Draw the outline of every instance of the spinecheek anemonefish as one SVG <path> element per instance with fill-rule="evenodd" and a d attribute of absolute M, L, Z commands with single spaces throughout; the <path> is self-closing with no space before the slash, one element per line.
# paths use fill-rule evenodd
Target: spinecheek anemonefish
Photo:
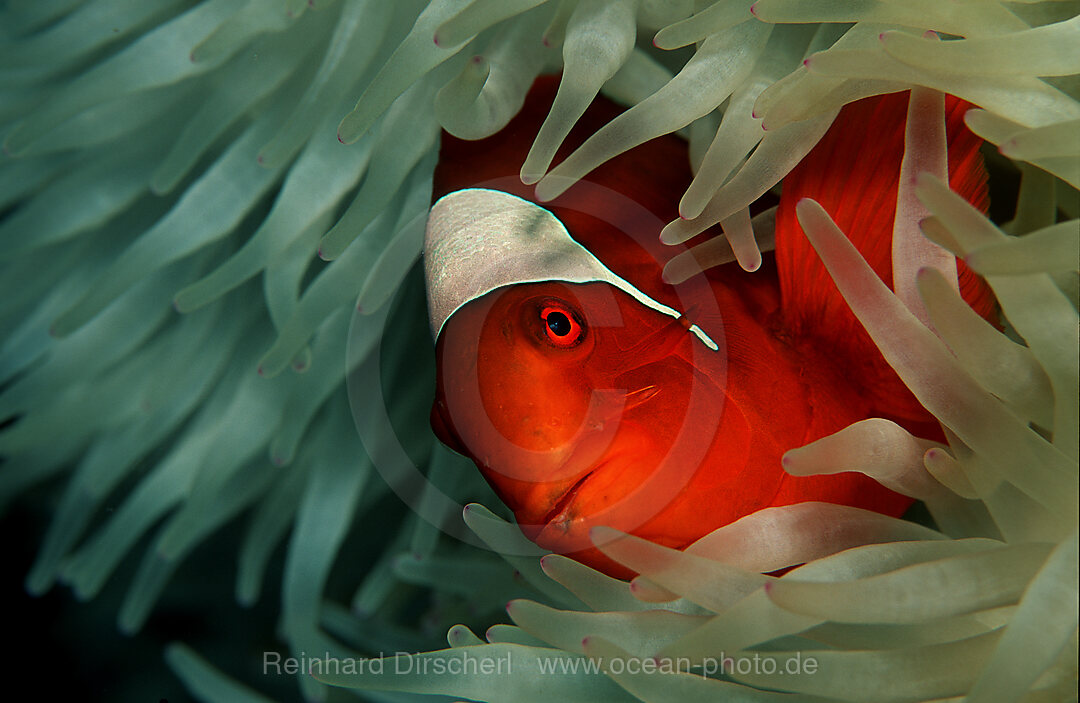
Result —
<path fill-rule="evenodd" d="M 677 204 L 691 177 L 686 143 L 672 135 L 654 139 L 607 162 L 559 197 L 544 204 L 515 176 L 555 94 L 555 78 L 540 78 L 519 115 L 503 130 L 484 141 L 461 141 L 444 133 L 425 247 L 429 305 L 438 363 L 432 426 L 444 444 L 472 459 L 532 541 L 620 578 L 633 575 L 590 544 L 589 529 L 603 524 L 673 548 L 683 548 L 710 532 L 762 508 L 812 501 L 844 504 L 899 517 L 913 502 L 857 472 L 797 478 L 783 472 L 782 454 L 869 417 L 890 418 L 917 436 L 940 439 L 942 430 L 896 376 L 849 309 L 797 224 L 793 205 L 806 196 L 821 203 L 886 284 L 892 284 L 890 245 L 904 137 L 908 92 L 873 97 L 845 106 L 824 138 L 784 180 L 776 216 L 775 249 L 753 274 L 729 263 L 673 286 L 662 280 L 662 268 L 680 249 L 659 243 L 660 227 L 678 216 Z M 949 96 L 946 109 L 950 187 L 985 211 L 986 177 L 977 139 L 962 123 L 966 104 Z M 564 144 L 556 163 L 620 111 L 601 98 L 586 112 Z M 960 290 L 966 301 L 986 318 L 995 304 L 984 283 L 959 264 Z M 688 243 L 693 245 L 717 233 L 709 231 Z"/>

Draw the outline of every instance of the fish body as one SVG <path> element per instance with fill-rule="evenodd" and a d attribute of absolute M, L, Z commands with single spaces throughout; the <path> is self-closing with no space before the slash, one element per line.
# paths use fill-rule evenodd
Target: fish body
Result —
<path fill-rule="evenodd" d="M 892 282 L 889 244 L 903 141 L 906 93 L 877 97 L 845 108 L 826 137 L 785 181 L 777 215 L 776 250 L 751 274 L 731 263 L 674 286 L 662 280 L 663 265 L 681 250 L 659 243 L 659 227 L 677 216 L 676 205 L 691 178 L 685 143 L 672 136 L 652 140 L 607 163 L 551 203 L 536 204 L 532 190 L 507 172 L 520 165 L 555 90 L 552 79 L 539 80 L 520 115 L 501 133 L 481 142 L 464 142 L 444 135 L 426 257 L 434 260 L 444 231 L 472 227 L 461 265 L 470 270 L 488 267 L 498 272 L 455 306 L 433 315 L 438 367 L 432 426 L 444 443 L 472 459 L 533 541 L 619 577 L 631 575 L 592 546 L 588 530 L 604 524 L 673 548 L 683 548 L 712 531 L 760 508 L 821 500 L 900 516 L 912 501 L 857 473 L 795 478 L 782 471 L 782 453 L 872 416 L 892 419 L 919 436 L 940 437 L 940 428 L 906 389 L 851 314 L 794 220 L 793 203 L 806 196 L 822 202 L 887 284 Z M 953 187 L 985 208 L 985 183 L 977 139 L 961 127 L 962 105 L 949 101 L 950 161 Z M 587 112 L 564 145 L 563 154 L 619 111 L 600 101 Z M 994 302 L 978 279 L 961 269 L 961 292 L 982 314 L 989 315 Z M 564 256 L 543 256 L 548 230 L 572 237 Z M 510 228 L 525 254 L 498 238 Z M 483 249 L 469 249 L 474 241 L 490 239 Z"/>

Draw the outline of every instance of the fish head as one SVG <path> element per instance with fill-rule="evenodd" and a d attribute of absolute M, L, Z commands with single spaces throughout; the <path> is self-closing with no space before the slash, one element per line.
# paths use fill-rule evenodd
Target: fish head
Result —
<path fill-rule="evenodd" d="M 662 519 L 671 501 L 694 475 L 720 420 L 716 389 L 701 388 L 701 369 L 721 358 L 710 339 L 675 311 L 658 304 L 615 275 L 571 239 L 556 217 L 534 204 L 503 192 L 474 189 L 441 199 L 431 210 L 425 256 L 432 327 L 437 339 L 437 387 L 431 423 L 442 442 L 473 460 L 494 490 L 513 512 L 524 533 L 538 545 L 596 564 L 606 561 L 591 545 L 589 531 L 600 524 L 639 534 L 642 526 Z M 660 529 L 650 536 L 666 542 L 671 529 Z M 469 216 L 453 209 L 467 206 Z"/>

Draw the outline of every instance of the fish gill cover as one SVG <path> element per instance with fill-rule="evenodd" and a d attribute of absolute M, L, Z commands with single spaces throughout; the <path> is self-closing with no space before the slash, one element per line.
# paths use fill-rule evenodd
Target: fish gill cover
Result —
<path fill-rule="evenodd" d="M 36 596 L 63 586 L 107 618 L 57 640 L 103 641 L 110 621 L 139 641 L 161 607 L 210 618 L 259 603 L 276 636 L 234 641 L 196 637 L 167 646 L 164 659 L 191 695 L 202 702 L 353 698 L 305 674 L 316 660 L 369 664 L 318 671 L 318 678 L 374 700 L 402 701 L 433 693 L 484 701 L 707 700 L 890 700 L 1057 700 L 1075 698 L 1077 675 L 1077 263 L 1080 172 L 1080 21 L 1076 2 L 913 1 L 467 0 L 156 0 L 9 0 L 0 6 L 0 329 L 0 504 L 50 515 L 24 586 Z M 841 105 L 867 96 L 909 89 L 953 94 L 978 106 L 964 117 L 970 128 L 998 149 L 986 151 L 999 207 L 992 223 L 932 176 L 920 176 L 897 217 L 984 275 L 1001 305 L 1001 331 L 973 315 L 944 277 L 912 258 L 900 298 L 878 285 L 820 205 L 800 202 L 797 217 L 850 306 L 910 389 L 947 429 L 948 445 L 928 445 L 887 422 L 869 420 L 786 455 L 792 474 L 860 470 L 925 504 L 931 528 L 814 504 L 756 512 L 679 553 L 626 535 L 600 534 L 606 554 L 642 575 L 627 585 L 555 554 L 541 558 L 514 526 L 478 504 L 465 509 L 465 530 L 454 502 L 477 498 L 498 509 L 471 464 L 438 445 L 427 426 L 433 362 L 417 269 L 440 128 L 465 139 L 488 137 L 512 119 L 536 75 L 562 70 L 562 89 L 520 172 L 547 199 L 609 158 L 655 136 L 677 131 L 688 139 L 695 176 L 662 238 L 678 244 L 720 222 L 726 232 L 690 255 L 702 267 L 737 258 L 749 268 L 769 240 L 745 227 L 745 208 L 780 181 L 824 134 Z M 630 108 L 551 170 L 552 157 L 578 117 L 599 92 Z M 264 651 L 298 667 L 268 673 Z M 419 472 L 381 479 L 394 462 Z M 761 572 L 808 561 L 778 578 Z M 685 256 L 667 275 L 690 276 Z M 489 628 L 483 641 L 459 621 Z M 402 509 L 389 486 L 414 499 Z"/>

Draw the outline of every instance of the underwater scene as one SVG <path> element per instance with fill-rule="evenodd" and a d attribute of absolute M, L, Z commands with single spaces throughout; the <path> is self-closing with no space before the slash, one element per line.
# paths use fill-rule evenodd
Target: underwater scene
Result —
<path fill-rule="evenodd" d="M 1080 384 L 1080 1 L 1064 0 L 0 0 L 0 515 L 10 556 L 2 575 L 11 641 L 6 668 L 29 700 L 206 702 L 378 702 L 1015 701 L 1077 701 Z"/>

